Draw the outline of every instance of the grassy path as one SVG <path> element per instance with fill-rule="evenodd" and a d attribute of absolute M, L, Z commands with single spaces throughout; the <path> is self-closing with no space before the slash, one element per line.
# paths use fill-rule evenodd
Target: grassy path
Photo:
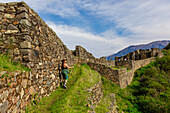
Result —
<path fill-rule="evenodd" d="M 85 90 L 89 88 L 92 86 L 100 80 L 100 75 L 96 72 L 92 70 L 85 64 L 81 65 L 80 64 L 75 66 L 74 71 L 72 69 L 72 71 L 69 75 L 68 84 L 67 82 L 68 89 L 64 89 L 63 87 L 58 87 L 49 97 L 45 97 L 41 98 L 40 102 L 35 106 L 33 104 L 27 107 L 27 108 L 26 112 L 28 113 L 32 112 L 33 113 L 72 113 L 74 112 L 74 113 L 78 112 L 78 113 L 82 112 L 86 112 L 91 109 L 88 107 L 86 107 L 88 98 L 90 94 Z"/>

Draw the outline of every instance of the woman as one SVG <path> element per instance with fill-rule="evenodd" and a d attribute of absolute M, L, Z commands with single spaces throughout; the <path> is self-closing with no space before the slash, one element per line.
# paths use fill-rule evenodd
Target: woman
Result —
<path fill-rule="evenodd" d="M 64 81 L 65 79 L 64 87 L 67 88 L 66 84 L 67 82 L 69 70 L 68 72 L 69 67 L 70 68 L 75 68 L 73 67 L 74 66 L 70 67 L 65 63 L 67 62 L 65 58 L 62 60 L 62 64 L 61 69 L 62 69 L 61 73 L 63 76 Z"/>

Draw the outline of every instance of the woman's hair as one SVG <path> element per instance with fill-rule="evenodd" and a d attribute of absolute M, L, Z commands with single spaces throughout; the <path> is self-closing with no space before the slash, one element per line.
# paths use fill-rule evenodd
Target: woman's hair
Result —
<path fill-rule="evenodd" d="M 65 58 L 63 59 L 62 60 L 62 70 L 64 67 L 64 63 L 66 60 L 66 58 Z"/>

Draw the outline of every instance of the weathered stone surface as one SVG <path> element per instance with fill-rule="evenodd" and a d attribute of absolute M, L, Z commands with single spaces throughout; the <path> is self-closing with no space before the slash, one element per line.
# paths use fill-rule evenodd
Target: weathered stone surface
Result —
<path fill-rule="evenodd" d="M 19 12 L 28 12 L 28 10 L 24 7 L 19 7 L 17 8 Z"/>
<path fill-rule="evenodd" d="M 29 90 L 30 90 L 30 94 L 34 94 L 35 92 L 34 87 L 32 85 Z"/>
<path fill-rule="evenodd" d="M 27 86 L 27 82 L 28 80 L 27 79 L 23 79 L 21 83 L 21 86 L 24 88 L 28 87 Z"/>
<path fill-rule="evenodd" d="M 0 6 L 0 11 L 3 12 L 5 8 L 4 6 Z"/>
<path fill-rule="evenodd" d="M 24 91 L 22 87 L 21 92 L 20 96 L 21 94 L 21 100 L 24 94 Z"/>
<path fill-rule="evenodd" d="M 6 34 L 18 33 L 20 31 L 18 30 L 6 30 L 5 33 Z"/>
<path fill-rule="evenodd" d="M 4 17 L 7 18 L 14 18 L 15 16 L 16 15 L 8 14 L 4 14 Z"/>
<path fill-rule="evenodd" d="M 0 103 L 0 113 L 6 113 L 8 108 L 8 104 L 9 102 L 7 100 L 2 103 Z"/>
<path fill-rule="evenodd" d="M 53 81 L 55 78 L 55 76 L 56 75 L 52 74 L 51 73 L 50 78 L 52 78 Z"/>
<path fill-rule="evenodd" d="M 18 99 L 19 101 L 19 96 L 15 97 L 14 97 L 13 101 L 12 99 L 13 104 L 17 103 Z"/>
<path fill-rule="evenodd" d="M 27 19 L 29 18 L 28 14 L 25 12 L 22 13 L 17 15 L 16 18 Z"/>
<path fill-rule="evenodd" d="M 14 55 L 19 55 L 20 53 L 19 49 L 17 48 L 15 49 L 14 50 Z"/>
<path fill-rule="evenodd" d="M 31 24 L 27 19 L 23 19 L 19 22 L 22 24 L 29 26 L 31 26 Z"/>
<path fill-rule="evenodd" d="M 44 90 L 45 89 L 41 88 L 41 94 L 44 94 Z"/>
<path fill-rule="evenodd" d="M 18 28 L 12 24 L 9 24 L 7 28 L 9 30 L 18 30 Z"/>
<path fill-rule="evenodd" d="M 20 45 L 22 49 L 31 49 L 31 42 L 25 41 L 23 43 L 22 41 Z"/>
<path fill-rule="evenodd" d="M 21 54 L 23 55 L 27 55 L 31 54 L 31 50 L 29 49 L 20 49 Z"/>

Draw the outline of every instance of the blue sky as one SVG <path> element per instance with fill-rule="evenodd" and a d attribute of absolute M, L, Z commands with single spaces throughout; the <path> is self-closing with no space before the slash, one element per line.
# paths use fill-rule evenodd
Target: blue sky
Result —
<path fill-rule="evenodd" d="M 170 0 L 23 0 L 42 17 L 49 26 L 53 29 L 68 48 L 73 50 L 76 45 L 80 45 L 84 47 L 96 57 L 106 56 L 115 53 L 124 48 L 131 45 L 143 44 L 158 40 L 170 40 Z M 17 2 L 22 0 L 0 0 L 0 2 Z"/>

